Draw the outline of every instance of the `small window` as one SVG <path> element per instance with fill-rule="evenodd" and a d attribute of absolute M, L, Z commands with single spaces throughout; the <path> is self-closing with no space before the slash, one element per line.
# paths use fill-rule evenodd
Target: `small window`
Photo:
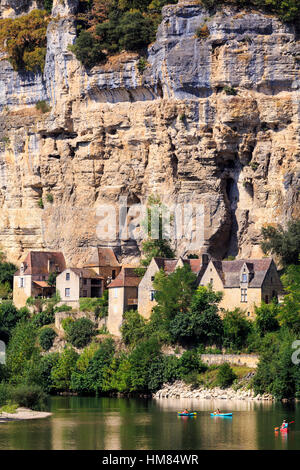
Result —
<path fill-rule="evenodd" d="M 211 286 L 213 286 L 213 278 L 211 278 L 210 281 Z"/>
<path fill-rule="evenodd" d="M 151 281 L 153 282 L 155 277 L 156 276 L 151 276 Z"/>
<path fill-rule="evenodd" d="M 247 289 L 241 289 L 241 302 L 247 302 Z"/>
<path fill-rule="evenodd" d="M 250 312 L 247 312 L 248 317 L 250 317 Z"/>
<path fill-rule="evenodd" d="M 65 291 L 65 297 L 70 297 L 70 288 L 66 288 Z"/>
<path fill-rule="evenodd" d="M 118 289 L 116 288 L 114 288 L 114 298 L 117 298 L 118 296 Z"/>
<path fill-rule="evenodd" d="M 152 290 L 150 292 L 150 301 L 154 301 L 155 299 L 155 292 L 156 291 Z"/>
<path fill-rule="evenodd" d="M 66 273 L 66 281 L 69 281 L 70 279 L 70 273 Z"/>
<path fill-rule="evenodd" d="M 247 275 L 248 274 L 244 273 L 242 275 L 242 282 L 246 283 L 247 281 Z"/>
<path fill-rule="evenodd" d="M 20 279 L 19 277 L 19 287 L 23 288 L 24 286 L 25 288 L 25 279 L 21 277 Z"/>

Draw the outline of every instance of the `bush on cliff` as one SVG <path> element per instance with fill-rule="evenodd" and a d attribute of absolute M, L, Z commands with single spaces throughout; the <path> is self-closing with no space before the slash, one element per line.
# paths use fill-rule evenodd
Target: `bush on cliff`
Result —
<path fill-rule="evenodd" d="M 96 327 L 94 323 L 90 319 L 86 318 L 80 318 L 80 319 L 70 322 L 67 327 L 66 332 L 66 338 L 74 347 L 81 348 L 85 347 L 91 340 L 96 333 Z"/>
<path fill-rule="evenodd" d="M 51 328 L 43 328 L 39 336 L 39 342 L 44 351 L 48 351 L 53 345 L 54 340 L 57 335 L 55 331 Z"/>
<path fill-rule="evenodd" d="M 0 20 L 0 46 L 2 50 L 8 54 L 8 59 L 13 67 L 16 71 L 24 70 L 34 72 L 42 72 L 44 68 L 46 51 L 46 33 L 49 20 L 48 13 L 44 10 L 36 10 L 31 11 L 28 15 L 23 15 L 14 19 L 9 18 Z"/>

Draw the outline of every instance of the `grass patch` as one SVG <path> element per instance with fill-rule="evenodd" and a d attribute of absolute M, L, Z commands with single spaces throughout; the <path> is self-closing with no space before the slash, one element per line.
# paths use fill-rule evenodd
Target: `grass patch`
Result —
<path fill-rule="evenodd" d="M 17 409 L 19 406 L 19 405 L 15 403 L 10 402 L 0 408 L 0 413 L 7 413 L 12 414 L 16 413 Z"/>

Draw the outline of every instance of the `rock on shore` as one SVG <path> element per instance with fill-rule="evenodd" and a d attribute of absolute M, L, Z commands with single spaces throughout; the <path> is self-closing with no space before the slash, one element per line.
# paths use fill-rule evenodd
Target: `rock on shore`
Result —
<path fill-rule="evenodd" d="M 1 412 L 0 415 L 0 423 L 4 423 L 10 421 L 26 420 L 35 419 L 39 419 L 48 417 L 52 415 L 52 413 L 48 412 L 33 411 L 33 410 L 26 408 L 21 407 L 17 408 L 16 413 L 11 413 Z"/>
<path fill-rule="evenodd" d="M 258 401 L 265 400 L 274 400 L 274 397 L 268 394 L 260 395 L 261 394 L 255 395 L 254 391 L 250 389 L 242 388 L 235 390 L 231 388 L 222 389 L 218 387 L 208 389 L 203 387 L 195 388 L 191 385 L 187 385 L 182 381 L 177 381 L 172 384 L 164 384 L 160 390 L 153 394 L 153 398 L 187 398 L 210 399 L 243 400 L 254 400 Z"/>

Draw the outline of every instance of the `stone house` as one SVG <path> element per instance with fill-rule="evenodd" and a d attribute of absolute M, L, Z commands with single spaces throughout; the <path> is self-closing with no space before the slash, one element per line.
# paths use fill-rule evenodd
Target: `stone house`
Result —
<path fill-rule="evenodd" d="M 109 247 L 96 247 L 91 257 L 88 262 L 84 266 L 85 268 L 89 268 L 94 270 L 97 274 L 104 278 L 104 288 L 113 280 L 117 277 L 121 270 L 122 266 L 119 262 L 115 253 L 114 249 Z"/>
<path fill-rule="evenodd" d="M 124 311 L 125 312 L 132 309 L 137 309 L 138 303 L 138 289 L 141 279 L 135 272 L 135 268 L 123 267 L 118 276 L 108 285 L 109 295 L 109 308 L 107 321 L 106 325 L 110 333 L 120 337 L 120 328 L 122 324 Z"/>
<path fill-rule="evenodd" d="M 138 294 L 138 310 L 140 314 L 144 317 L 148 319 L 150 316 L 153 308 L 156 304 L 155 297 L 155 291 L 153 285 L 154 278 L 156 273 L 158 273 L 161 269 L 168 275 L 174 271 L 178 261 L 177 259 L 173 259 L 159 258 L 157 257 L 152 259 L 139 285 Z"/>
<path fill-rule="evenodd" d="M 269 303 L 272 299 L 281 297 L 284 293 L 283 287 L 275 264 L 272 258 L 264 258 L 260 259 L 245 259 L 230 261 L 224 261 L 210 260 L 201 279 L 200 284 L 206 286 L 211 285 L 214 290 L 223 292 L 223 298 L 219 305 L 220 309 L 232 310 L 238 307 L 245 311 L 248 317 L 254 318 L 255 314 L 255 305 L 259 306 L 262 301 Z"/>
<path fill-rule="evenodd" d="M 22 262 L 19 270 L 14 274 L 13 289 L 13 301 L 16 307 L 20 308 L 26 305 L 26 301 L 28 297 L 38 297 L 47 298 L 52 296 L 55 292 L 55 288 L 48 285 L 48 281 L 50 273 L 61 273 L 66 267 L 64 255 L 60 252 L 50 252 L 30 251 L 26 257 Z"/>
<path fill-rule="evenodd" d="M 96 298 L 102 297 L 104 288 L 104 279 L 92 269 L 86 268 L 67 268 L 62 273 L 57 276 L 56 283 L 56 288 L 60 295 L 61 299 L 60 304 L 66 304 L 74 308 L 79 308 L 79 299 L 83 297 Z"/>
<path fill-rule="evenodd" d="M 175 271 L 176 269 L 185 265 L 189 265 L 197 277 L 197 282 L 199 283 L 203 273 L 208 263 L 209 259 L 208 254 L 204 254 L 198 259 L 185 259 L 181 257 L 179 259 L 153 258 L 146 271 L 139 285 L 138 300 L 138 310 L 141 315 L 146 318 L 150 317 L 153 308 L 156 304 L 155 297 L 155 291 L 153 285 L 155 275 L 161 268 L 168 275 Z"/>

